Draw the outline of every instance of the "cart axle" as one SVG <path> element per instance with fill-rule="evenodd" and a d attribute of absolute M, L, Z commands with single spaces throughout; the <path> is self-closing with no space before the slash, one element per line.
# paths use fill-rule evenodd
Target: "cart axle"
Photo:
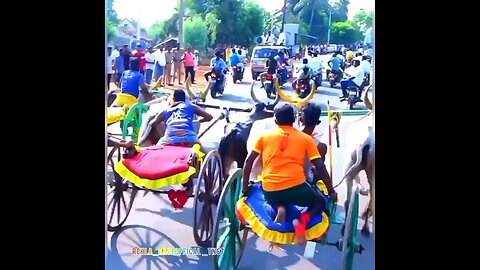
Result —
<path fill-rule="evenodd" d="M 327 245 L 334 246 L 340 251 L 342 251 L 343 241 L 343 239 L 339 239 L 338 241 L 334 242 L 330 242 L 324 243 Z M 366 250 L 361 244 L 356 244 L 355 242 L 354 247 L 354 252 L 360 254 L 362 254 L 363 251 Z"/>

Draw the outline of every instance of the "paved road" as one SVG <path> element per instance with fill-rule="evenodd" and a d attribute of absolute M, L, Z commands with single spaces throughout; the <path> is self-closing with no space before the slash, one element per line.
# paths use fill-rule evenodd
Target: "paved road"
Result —
<path fill-rule="evenodd" d="M 150 269 L 213 269 L 212 257 L 190 256 L 176 257 L 172 256 L 158 257 L 131 255 L 132 247 L 146 247 L 152 245 L 156 248 L 160 247 L 187 247 L 196 246 L 192 235 L 193 217 L 193 199 L 189 200 L 183 210 L 174 210 L 165 195 L 155 195 L 150 193 L 143 197 L 143 191 L 136 198 L 129 217 L 121 230 L 115 233 L 108 233 L 108 253 L 106 269 L 113 270 L 133 269 L 137 270 Z M 283 269 L 312 269 L 335 270 L 340 268 L 340 252 L 333 247 L 317 245 L 314 258 L 310 260 L 303 257 L 305 247 L 299 246 L 287 246 L 285 251 L 276 250 L 268 253 L 268 243 L 254 235 L 250 234 L 243 260 L 240 264 L 240 269 L 256 270 Z M 224 106 L 245 107 L 253 106 L 249 94 L 249 89 L 251 78 L 247 68 L 244 83 L 232 84 L 230 80 L 223 97 L 215 100 L 207 97 L 207 103 L 220 104 Z M 360 235 L 359 240 L 366 249 L 362 255 L 356 256 L 354 269 L 363 270 L 374 270 L 374 256 L 375 250 L 373 235 L 367 239 Z M 339 89 L 333 89 L 326 87 L 321 87 L 314 99 L 326 110 L 326 101 L 330 100 L 332 109 L 345 109 L 346 104 L 338 102 Z M 333 148 L 334 160 L 334 167 L 333 178 L 335 184 L 340 181 L 344 167 L 346 141 L 345 136 L 340 135 L 342 148 Z M 215 149 L 222 134 L 225 122 L 221 121 L 206 133 L 201 142 L 207 150 Z M 323 135 L 322 140 L 328 144 L 327 120 L 325 116 L 316 131 Z M 341 134 L 347 134 L 350 123 L 360 118 L 344 116 L 340 128 Z M 343 183 L 337 190 L 340 203 L 337 211 L 344 212 L 342 206 L 345 199 L 345 187 Z M 335 240 L 340 238 L 339 228 L 334 224 L 329 232 L 329 240 Z M 257 87 L 256 92 L 259 98 L 263 100 L 268 100 L 264 92 Z M 233 113 L 231 117 L 232 122 L 243 117 L 245 113 Z M 361 210 L 366 206 L 367 198 L 362 196 L 360 206 Z M 119 133 L 118 124 L 108 129 Z M 219 115 L 219 110 L 210 110 L 212 114 Z M 366 186 L 365 176 L 362 180 Z M 364 223 L 361 219 L 359 226 Z"/>

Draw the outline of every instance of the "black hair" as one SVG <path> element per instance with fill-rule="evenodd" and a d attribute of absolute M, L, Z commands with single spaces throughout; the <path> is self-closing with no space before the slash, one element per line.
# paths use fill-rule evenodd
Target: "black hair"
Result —
<path fill-rule="evenodd" d="M 303 64 L 308 64 L 308 59 L 306 58 L 305 57 L 302 61 Z"/>
<path fill-rule="evenodd" d="M 274 114 L 277 125 L 291 125 L 295 122 L 295 118 L 294 109 L 291 105 L 287 104 L 284 105 L 280 107 L 279 107 L 274 110 Z"/>
<path fill-rule="evenodd" d="M 222 56 L 222 52 L 220 50 L 216 50 L 218 51 L 215 51 L 215 56 L 219 58 Z"/>
<path fill-rule="evenodd" d="M 361 52 L 357 52 L 355 56 L 358 57 L 358 56 L 362 56 L 363 54 Z"/>
<path fill-rule="evenodd" d="M 304 107 L 302 112 L 305 126 L 315 126 L 321 123 L 319 119 L 321 115 L 321 109 L 320 105 L 313 103 L 307 103 Z"/>
<path fill-rule="evenodd" d="M 130 65 L 130 69 L 133 71 L 139 71 L 140 69 L 140 58 L 138 57 L 131 57 L 129 61 Z"/>
<path fill-rule="evenodd" d="M 236 49 L 234 48 L 232 48 L 232 53 L 236 53 Z"/>
<path fill-rule="evenodd" d="M 185 92 L 181 89 L 178 89 L 174 91 L 173 96 L 174 101 L 177 102 L 183 101 L 184 103 L 186 100 L 186 96 Z"/>
<path fill-rule="evenodd" d="M 240 49 L 238 50 L 238 54 L 242 55 L 240 54 L 242 54 L 242 50 Z"/>

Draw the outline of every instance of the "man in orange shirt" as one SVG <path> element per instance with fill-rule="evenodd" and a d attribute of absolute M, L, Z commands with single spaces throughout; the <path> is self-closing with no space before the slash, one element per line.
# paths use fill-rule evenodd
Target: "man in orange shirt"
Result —
<path fill-rule="evenodd" d="M 336 200 L 336 194 L 333 188 L 331 179 L 320 156 L 316 143 L 312 137 L 293 127 L 295 121 L 294 108 L 287 104 L 274 110 L 275 121 L 278 127 L 259 138 L 252 151 L 248 156 L 245 162 L 243 174 L 243 193 L 248 195 L 249 183 L 249 178 L 254 161 L 260 155 L 262 156 L 263 172 L 262 185 L 267 202 L 278 207 L 276 222 L 283 222 L 285 218 L 285 210 L 284 205 L 291 204 L 308 207 L 308 212 L 302 213 L 301 222 L 297 219 L 292 220 L 299 242 L 304 242 L 306 226 L 311 219 L 324 211 L 326 204 L 326 199 L 319 191 L 308 183 L 305 173 L 305 155 L 314 166 L 315 172 L 325 184 L 332 199 Z"/>

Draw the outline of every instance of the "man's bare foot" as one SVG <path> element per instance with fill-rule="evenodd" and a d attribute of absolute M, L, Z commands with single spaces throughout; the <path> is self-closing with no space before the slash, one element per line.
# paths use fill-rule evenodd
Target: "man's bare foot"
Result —
<path fill-rule="evenodd" d="M 296 219 L 291 222 L 293 223 L 295 230 L 295 232 L 298 244 L 306 244 L 307 241 L 305 236 L 306 232 L 306 224 L 302 224 L 298 219 Z"/>

